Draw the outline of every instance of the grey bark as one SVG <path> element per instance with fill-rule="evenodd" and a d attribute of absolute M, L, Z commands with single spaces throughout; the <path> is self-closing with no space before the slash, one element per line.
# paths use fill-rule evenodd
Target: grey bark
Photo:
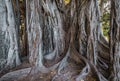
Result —
<path fill-rule="evenodd" d="M 14 16 L 13 9 L 12 5 L 11 0 L 0 0 L 0 71 L 4 69 L 9 67 L 10 68 L 15 67 L 15 66 L 20 64 L 20 62 L 18 52 L 18 46 L 16 32 L 16 27 L 15 20 Z"/>
<path fill-rule="evenodd" d="M 120 21 L 119 23 L 120 19 L 120 1 L 118 0 L 111 0 L 112 5 L 111 10 L 111 30 L 110 33 L 111 31 L 110 36 L 111 41 L 110 39 L 110 44 L 111 52 L 110 50 L 111 58 L 111 79 L 110 77 L 111 80 L 109 81 L 120 81 L 120 62 L 119 64 L 120 60 L 119 62 L 120 58 Z"/>
<path fill-rule="evenodd" d="M 100 15 L 97 0 L 71 0 L 71 2 L 70 3 L 66 5 L 63 0 L 26 0 L 26 13 L 27 31 L 28 37 L 29 61 L 32 66 L 33 66 L 32 69 L 27 77 L 22 77 L 25 78 L 29 78 L 29 80 L 27 81 L 35 81 L 37 77 L 41 81 L 83 81 L 81 80 L 90 81 L 108 81 L 109 73 L 108 74 L 109 68 L 109 60 L 110 62 L 109 56 L 110 58 L 109 51 L 110 51 L 108 43 L 104 38 L 101 33 L 100 20 Z M 46 76 L 45 76 L 41 79 L 41 74 L 50 76 L 51 75 L 50 79 L 46 80 Z M 4 76 L 6 77 L 10 74 L 8 74 Z M 23 75 L 19 75 L 18 78 L 22 76 Z M 36 75 L 35 76 L 37 70 L 38 74 Z M 21 71 L 17 71 L 18 74 Z M 26 75 L 27 73 L 28 72 L 24 73 Z M 11 73 L 14 74 L 15 72 Z"/>
<path fill-rule="evenodd" d="M 102 75 L 101 81 L 104 81 L 105 77 L 107 79 L 109 75 L 108 70 L 109 72 L 109 56 L 110 58 L 109 51 L 110 51 L 109 48 L 108 42 L 105 40 L 102 34 L 102 33 L 100 25 L 100 14 L 98 4 L 96 0 L 92 0 L 88 1 L 87 0 L 82 3 L 81 3 L 78 11 L 80 10 L 79 14 L 81 14 L 78 17 L 78 23 L 79 29 L 78 29 L 76 29 L 76 33 L 77 32 L 78 32 L 78 33 L 76 37 L 78 37 L 78 38 L 74 40 L 80 40 L 78 42 L 78 44 L 76 44 L 76 50 L 77 49 L 79 50 L 80 54 L 82 54 L 84 56 L 96 66 L 98 71 L 100 72 L 100 76 Z M 75 44 L 76 42 L 78 41 L 75 41 Z M 77 45 L 80 45 L 78 47 Z M 79 1 L 78 3 L 80 3 Z M 104 80 L 103 78 L 104 76 Z"/>
<path fill-rule="evenodd" d="M 106 79 L 109 75 L 109 73 L 107 73 L 109 65 L 109 60 L 106 56 L 110 57 L 109 56 L 109 48 L 108 44 L 101 34 L 100 21 L 100 15 L 99 13 L 97 0 L 93 0 L 87 1 L 88 0 L 80 1 L 74 1 L 72 0 L 70 4 L 66 5 L 65 6 L 64 1 L 60 0 L 61 1 L 52 0 L 44 1 L 46 0 L 38 1 L 33 1 L 35 0 L 30 1 L 26 0 L 27 16 L 27 26 L 29 50 L 30 56 L 30 60 L 29 60 L 31 64 L 37 65 L 42 68 L 42 71 L 47 70 L 53 69 L 53 67 L 58 65 L 58 73 L 53 80 L 57 80 L 61 78 L 55 78 L 58 77 L 65 77 L 72 76 L 75 73 L 71 72 L 71 75 L 68 73 L 67 75 L 66 72 L 62 69 L 71 70 L 76 70 L 71 67 L 69 67 L 69 63 L 74 64 L 73 62 L 69 61 L 68 62 L 69 58 L 79 63 L 83 66 L 75 65 L 73 66 L 76 67 L 81 67 L 82 71 L 77 73 L 80 74 L 78 78 L 76 78 L 76 81 L 87 78 L 93 68 L 94 68 L 92 64 L 93 64 L 100 69 L 98 71 L 93 69 L 93 73 L 98 72 L 96 77 L 98 77 L 100 81 L 105 81 Z M 75 57 L 77 57 L 77 55 L 79 60 L 75 60 L 74 56 Z M 62 79 L 63 81 L 66 80 L 70 80 L 70 78 L 66 79 Z M 86 62 L 81 64 L 80 60 L 81 61 Z M 61 72 L 66 75 L 67 76 L 63 76 Z M 73 56 L 73 53 L 77 53 L 75 54 Z M 89 70 L 86 72 L 84 71 Z M 89 59 L 90 63 L 88 61 Z M 107 49 L 105 50 L 102 49 Z M 77 69 L 78 70 L 81 68 Z"/>

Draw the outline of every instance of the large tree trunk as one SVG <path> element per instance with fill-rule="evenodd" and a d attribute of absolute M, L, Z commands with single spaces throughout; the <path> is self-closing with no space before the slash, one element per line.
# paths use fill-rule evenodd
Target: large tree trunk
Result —
<path fill-rule="evenodd" d="M 111 67 L 112 65 L 111 69 L 112 73 L 110 74 L 112 74 L 110 79 L 112 79 L 109 81 L 120 81 L 120 0 L 110 0 L 112 1 L 111 4 L 112 2 L 111 6 L 112 4 L 111 11 L 111 29 L 110 40 L 111 38 L 110 42 L 111 52 L 110 51 L 111 55 Z"/>
<path fill-rule="evenodd" d="M 0 0 L 0 71 L 4 69 L 9 67 L 10 68 L 14 67 L 15 66 L 20 64 L 20 63 L 18 52 L 18 46 L 16 32 L 16 27 L 15 20 L 14 16 L 12 3 L 11 0 Z"/>
<path fill-rule="evenodd" d="M 26 4 L 27 8 L 27 24 L 28 38 L 29 42 L 28 40 L 29 47 L 30 63 L 37 65 L 40 67 L 49 66 L 51 66 L 59 62 L 66 54 L 68 47 L 68 42 L 67 37 L 68 39 L 68 35 L 69 27 L 66 31 L 66 29 L 68 26 L 63 24 L 66 23 L 62 20 L 64 19 L 60 16 L 62 16 L 58 10 L 57 6 L 55 1 L 52 2 L 51 0 L 45 1 L 41 1 L 37 0 L 37 1 L 32 0 L 31 2 L 27 0 Z"/>
<path fill-rule="evenodd" d="M 95 66 L 99 68 L 98 72 L 97 77 L 99 77 L 101 81 L 106 80 L 102 77 L 107 77 L 109 76 L 107 72 L 109 68 L 108 69 L 109 60 L 106 56 L 110 57 L 109 56 L 109 49 L 108 44 L 103 37 L 101 33 L 100 24 L 100 18 L 99 20 L 100 15 L 99 13 L 97 0 L 83 1 L 73 1 L 73 0 L 68 4 L 66 5 L 63 0 L 57 1 L 53 0 L 43 1 L 45 0 L 39 1 L 33 1 L 35 0 L 30 1 L 26 0 L 27 12 L 27 24 L 29 51 L 30 56 L 30 60 L 29 60 L 31 64 L 38 65 L 40 69 L 40 67 L 45 69 L 46 72 L 48 69 L 52 69 L 49 67 L 57 66 L 59 63 L 58 73 L 59 77 L 66 77 L 70 76 L 72 77 L 72 75 L 80 74 L 78 78 L 75 80 L 86 79 L 89 75 L 94 76 L 90 73 L 94 67 L 92 67 L 91 63 L 95 65 Z M 79 65 L 75 64 L 74 67 L 81 67 L 75 69 L 68 65 L 70 64 L 74 64 L 73 62 L 69 61 L 69 58 L 77 63 L 79 63 Z M 75 73 L 71 72 L 71 76 L 70 74 L 66 74 L 66 71 L 68 71 L 72 71 L 72 69 Z M 80 70 L 83 69 L 82 71 L 78 72 L 76 72 L 76 70 Z M 68 76 L 62 76 L 61 72 L 66 75 Z M 89 59 L 90 63 L 85 60 Z M 83 71 L 88 70 L 87 73 Z M 76 58 L 78 57 L 78 60 L 74 59 Z M 79 62 L 83 60 L 83 63 Z M 96 70 L 92 71 L 96 73 Z M 103 76 L 100 76 L 102 72 Z M 66 70 L 65 72 L 63 69 L 67 69 Z M 107 49 L 108 50 L 103 50 L 103 49 Z M 104 58 L 101 56 L 105 56 Z M 43 69 L 41 70 L 44 71 Z"/>
<path fill-rule="evenodd" d="M 109 48 L 108 44 L 101 34 L 100 21 L 100 17 L 98 5 L 97 0 L 71 0 L 70 3 L 65 3 L 64 0 L 26 0 L 26 15 L 27 27 L 28 41 L 29 57 L 29 61 L 32 66 L 33 66 L 32 70 L 28 69 L 26 70 L 30 72 L 27 78 L 26 75 L 29 73 L 27 72 L 20 76 L 21 75 L 17 76 L 13 73 L 12 77 L 20 77 L 24 75 L 25 75 L 25 80 L 23 81 L 36 81 L 36 78 L 41 81 L 83 81 L 81 80 L 88 81 L 107 81 L 107 80 L 109 76 L 108 70 L 109 72 L 109 52 Z M 7 77 L 12 78 L 8 76 L 10 74 L 8 74 L 2 78 Z M 19 71 L 15 72 L 15 73 L 19 74 Z"/>

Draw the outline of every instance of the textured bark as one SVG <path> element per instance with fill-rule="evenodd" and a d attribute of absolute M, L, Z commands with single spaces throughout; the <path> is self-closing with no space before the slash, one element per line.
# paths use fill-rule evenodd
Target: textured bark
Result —
<path fill-rule="evenodd" d="M 16 80 L 22 78 L 20 77 L 25 78 L 20 81 L 38 81 L 36 80 L 45 81 L 83 81 L 81 80 L 88 81 L 110 81 L 108 80 L 109 74 L 109 69 L 110 61 L 109 57 L 110 57 L 109 53 L 110 51 L 108 43 L 104 38 L 101 32 L 100 21 L 100 14 L 97 0 L 71 0 L 70 3 L 66 4 L 63 0 L 26 0 L 26 17 L 27 31 L 28 37 L 29 61 L 32 66 L 31 72 L 30 69 L 28 70 L 30 73 L 28 75 L 28 72 L 22 73 L 26 75 L 25 76 L 21 75 L 15 77 Z M 6 76 L 7 77 L 10 78 L 9 73 L 4 76 L 0 80 L 4 80 Z M 12 79 L 13 79 L 15 74 L 13 73 L 18 73 L 22 71 L 20 70 L 16 72 L 11 73 L 13 74 Z M 47 78 L 45 77 L 48 76 Z"/>
<path fill-rule="evenodd" d="M 55 64 L 61 60 L 65 55 L 66 51 L 68 48 L 67 40 L 66 40 L 68 33 L 69 28 L 66 32 L 65 32 L 66 26 L 63 26 L 63 22 L 60 14 L 57 8 L 55 1 L 51 2 L 53 1 L 47 0 L 49 1 L 44 2 L 46 1 L 28 1 L 26 2 L 27 8 L 27 24 L 28 38 L 30 59 L 30 63 L 36 64 L 41 67 L 43 67 L 45 65 L 48 66 L 54 65 Z M 44 63 L 44 65 L 43 66 L 43 61 Z M 66 39 L 65 37 L 66 36 Z"/>
<path fill-rule="evenodd" d="M 78 9 L 78 11 L 80 10 L 80 13 L 79 11 L 78 14 L 78 27 L 80 28 L 76 29 L 76 32 L 78 33 L 77 36 L 73 36 L 78 38 L 74 39 L 78 41 L 75 41 L 76 45 L 76 49 L 78 49 L 80 54 L 82 54 L 84 56 L 96 66 L 98 71 L 101 73 L 98 75 L 102 77 L 100 77 L 101 81 L 104 81 L 106 77 L 107 79 L 109 75 L 108 70 L 109 72 L 109 56 L 110 58 L 109 51 L 109 47 L 108 43 L 104 38 L 102 34 L 101 28 L 100 25 L 100 14 L 98 6 L 97 0 L 92 0 L 88 1 L 86 0 L 85 2 L 81 1 L 81 3 Z M 79 1 L 78 3 L 80 3 Z M 78 45 L 80 46 L 77 46 Z"/>
<path fill-rule="evenodd" d="M 17 71 L 10 72 L 3 76 L 2 77 L 1 79 L 0 77 L 0 81 L 14 81 L 22 78 L 27 76 L 31 69 L 32 68 L 24 68 L 26 69 L 22 69 Z"/>
<path fill-rule="evenodd" d="M 97 71 L 96 80 L 105 81 L 106 79 L 109 75 L 109 73 L 107 73 L 109 65 L 109 54 L 109 49 L 108 44 L 101 34 L 100 21 L 99 17 L 100 17 L 97 0 L 93 0 L 87 1 L 88 0 L 80 1 L 75 1 L 71 0 L 70 4 L 65 5 L 64 1 L 60 0 L 61 1 L 50 0 L 46 1 L 44 0 L 40 1 L 36 1 L 32 0 L 33 1 L 26 1 L 27 15 L 27 25 L 29 50 L 30 56 L 30 60 L 29 60 L 31 64 L 37 65 L 42 68 L 41 70 L 47 72 L 47 70 L 51 70 L 52 67 L 52 70 L 54 66 L 58 66 L 58 74 L 52 79 L 56 81 L 60 80 L 59 79 L 64 81 L 65 80 L 70 80 L 70 78 L 65 78 L 68 77 L 73 77 L 71 81 L 75 80 L 78 81 L 83 79 L 86 80 L 91 77 L 87 77 L 89 76 L 93 76 L 95 71 L 96 73 Z M 78 73 L 79 77 L 75 79 L 75 77 Z M 77 62 L 78 66 L 77 64 L 74 65 L 74 60 L 76 64 Z M 80 69 L 80 72 L 75 71 Z M 94 68 L 97 67 L 98 71 Z M 74 66 L 75 68 L 74 68 L 70 66 Z M 72 72 L 68 73 L 66 73 L 70 71 Z M 67 76 L 63 76 L 63 74 L 65 75 Z M 94 63 L 95 67 L 93 65 Z M 87 61 L 89 60 L 90 62 Z M 58 77 L 60 78 L 55 78 Z"/>
<path fill-rule="evenodd" d="M 104 8 L 104 0 L 100 0 L 100 8 L 101 16 L 103 16 Z"/>
<path fill-rule="evenodd" d="M 11 0 L 0 0 L 0 71 L 6 68 L 10 67 L 10 68 L 20 64 L 20 62 L 18 52 L 18 46 L 16 32 L 16 28 L 14 16 L 12 5 Z"/>
<path fill-rule="evenodd" d="M 111 31 L 110 38 L 111 38 L 110 42 L 111 52 L 110 51 L 111 55 L 111 67 L 112 65 L 111 70 L 112 71 L 111 75 L 112 73 L 111 77 L 111 81 L 120 81 L 120 70 L 119 72 L 120 68 L 120 62 L 119 64 L 120 60 L 119 62 L 120 58 L 120 1 L 118 0 L 110 0 L 112 1 L 111 4 L 112 2 L 111 6 L 112 4 L 111 13 Z"/>

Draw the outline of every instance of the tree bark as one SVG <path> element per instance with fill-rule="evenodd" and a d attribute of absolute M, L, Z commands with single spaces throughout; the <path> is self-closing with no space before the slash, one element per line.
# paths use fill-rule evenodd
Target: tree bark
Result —
<path fill-rule="evenodd" d="M 97 68 L 98 72 L 100 72 L 99 76 L 103 76 L 102 77 L 102 78 L 100 77 L 100 80 L 103 81 L 109 77 L 109 72 L 108 74 L 109 68 L 109 59 L 110 61 L 109 57 L 110 57 L 109 53 L 110 49 L 109 51 L 109 45 L 107 41 L 105 39 L 102 34 L 100 23 L 100 16 L 99 7 L 97 1 L 98 0 L 93 0 L 87 1 L 87 0 L 85 1 L 78 2 L 76 3 L 80 3 L 77 11 L 79 11 L 78 14 L 78 25 L 76 29 L 77 36 L 73 36 L 77 38 L 75 38 L 76 48 L 80 54 L 81 54 L 94 64 Z M 104 80 L 103 78 L 104 76 Z"/>
<path fill-rule="evenodd" d="M 15 66 L 20 64 L 20 61 L 18 53 L 18 45 L 17 41 L 16 28 L 17 27 L 15 23 L 15 19 L 14 15 L 13 8 L 11 0 L 0 0 L 0 71 L 4 69 L 9 67 L 10 68 L 14 67 Z"/>
<path fill-rule="evenodd" d="M 36 1 L 32 0 L 31 2 L 27 0 L 26 2 L 27 18 L 27 26 L 29 50 L 30 55 L 29 60 L 31 64 L 38 65 L 38 66 L 43 68 L 46 70 L 51 67 L 56 66 L 56 64 L 61 64 L 59 65 L 58 74 L 64 68 L 68 68 L 73 69 L 72 67 L 68 67 L 69 63 L 73 64 L 67 60 L 69 59 L 67 58 L 72 58 L 72 59 L 81 64 L 80 59 L 81 61 L 85 61 L 86 62 L 82 64 L 84 66 L 73 65 L 76 67 L 82 67 L 83 71 L 83 73 L 81 72 L 80 78 L 84 73 L 85 75 L 84 70 L 85 70 L 89 69 L 84 77 L 87 77 L 91 71 L 94 67 L 92 67 L 91 63 L 93 64 L 97 67 L 99 68 L 98 73 L 99 80 L 103 81 L 107 77 L 109 76 L 109 73 L 107 73 L 109 65 L 109 60 L 107 56 L 109 57 L 109 48 L 108 44 L 101 34 L 100 21 L 100 17 L 97 0 L 93 0 L 87 1 L 88 0 L 80 1 L 75 1 L 71 0 L 71 2 L 70 3 L 66 5 L 62 0 L 61 1 L 51 0 L 46 1 L 44 0 L 40 1 Z M 76 56 L 80 57 L 78 59 L 80 60 L 75 60 Z M 72 56 L 73 52 L 78 53 Z M 96 73 L 96 70 L 92 71 Z M 79 80 L 83 78 L 84 79 L 83 77 L 78 79 Z M 88 60 L 90 61 L 90 65 L 88 61 Z M 103 50 L 103 49 L 107 49 L 108 50 Z M 89 59 L 86 61 L 85 59 Z M 104 58 L 102 57 L 105 56 Z"/>
<path fill-rule="evenodd" d="M 27 11 L 27 24 L 28 38 L 29 42 L 28 40 L 29 47 L 30 63 L 36 64 L 41 67 L 45 66 L 43 65 L 50 66 L 51 66 L 55 64 L 61 60 L 65 55 L 67 48 L 68 50 L 67 42 L 66 38 L 67 38 L 69 28 L 65 33 L 66 26 L 63 25 L 64 22 L 62 21 L 61 14 L 59 12 L 56 4 L 54 0 L 53 3 L 51 0 L 45 1 L 36 1 L 32 0 L 34 1 L 26 1 Z"/>
<path fill-rule="evenodd" d="M 120 1 L 118 0 L 111 0 L 111 6 L 112 4 L 111 11 L 111 29 L 110 33 L 111 31 L 110 36 L 110 42 L 111 52 L 110 50 L 111 58 L 111 73 L 112 71 L 111 76 L 110 80 L 111 79 L 110 81 L 119 81 L 120 79 L 120 71 L 119 73 L 120 67 L 120 62 L 119 64 L 120 60 L 119 62 L 120 56 L 120 21 L 119 23 L 120 19 L 120 14 L 119 16 L 120 12 Z"/>
<path fill-rule="evenodd" d="M 110 62 L 109 56 L 110 57 L 109 53 L 110 51 L 108 42 L 106 41 L 101 33 L 100 20 L 100 14 L 98 5 L 97 0 L 71 0 L 70 3 L 65 4 L 65 1 L 61 0 L 26 0 L 26 19 L 27 27 L 28 41 L 29 57 L 29 61 L 32 66 L 33 66 L 31 72 L 30 69 L 28 71 L 30 72 L 26 78 L 27 71 L 25 74 L 25 79 L 24 81 L 36 81 L 36 79 L 38 79 L 42 81 L 83 81 L 81 80 L 88 81 L 108 81 L 109 73 L 108 74 Z M 10 74 L 6 74 L 3 78 L 8 76 Z M 46 75 L 50 77 L 46 79 Z M 15 73 L 19 73 L 20 71 L 15 72 Z M 14 71 L 12 74 L 16 75 L 14 73 Z M 19 76 L 18 77 L 18 78 L 22 76 L 23 75 Z"/>

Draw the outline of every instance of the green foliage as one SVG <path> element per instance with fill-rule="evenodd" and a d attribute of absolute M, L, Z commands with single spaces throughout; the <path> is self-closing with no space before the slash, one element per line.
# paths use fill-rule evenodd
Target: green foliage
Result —
<path fill-rule="evenodd" d="M 102 26 L 103 34 L 108 40 L 109 38 L 110 24 L 110 0 L 99 0 L 99 2 L 101 14 L 102 18 L 101 16 L 101 20 Z"/>
<path fill-rule="evenodd" d="M 102 22 L 103 32 L 104 36 L 108 37 L 109 36 L 110 26 L 110 13 L 108 12 L 106 13 L 104 13 L 102 18 Z"/>

